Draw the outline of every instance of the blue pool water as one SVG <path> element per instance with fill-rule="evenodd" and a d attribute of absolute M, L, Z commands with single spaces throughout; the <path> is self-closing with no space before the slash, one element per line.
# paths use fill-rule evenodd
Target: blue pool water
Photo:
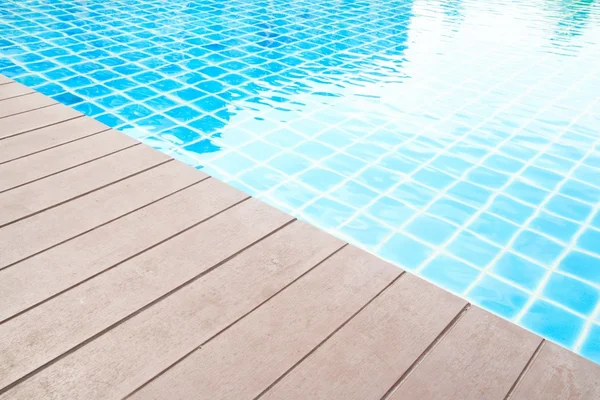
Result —
<path fill-rule="evenodd" d="M 0 10 L 0 72 L 292 214 L 372 252 L 487 309 L 600 363 L 600 5 L 593 0 L 446 0 L 329 0 L 205 0 L 201 1 L 159 0 L 3 0 Z"/>

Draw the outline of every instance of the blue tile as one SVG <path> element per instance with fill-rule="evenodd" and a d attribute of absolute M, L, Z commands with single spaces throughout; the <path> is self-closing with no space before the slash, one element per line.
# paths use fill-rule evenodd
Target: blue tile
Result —
<path fill-rule="evenodd" d="M 492 202 L 487 211 L 496 214 L 512 221 L 518 224 L 522 224 L 533 214 L 534 210 L 533 208 L 508 197 L 503 195 L 498 195 Z"/>
<path fill-rule="evenodd" d="M 68 105 L 73 105 L 82 102 L 83 100 L 82 98 L 73 94 L 69 93 L 64 93 L 53 97 L 53 99 L 63 104 Z"/>
<path fill-rule="evenodd" d="M 467 179 L 471 182 L 476 184 L 482 186 L 498 189 L 504 185 L 505 185 L 509 178 L 509 176 L 487 168 L 483 167 L 476 167 L 467 174 Z"/>
<path fill-rule="evenodd" d="M 537 205 L 541 204 L 550 193 L 544 189 L 538 188 L 527 183 L 519 180 L 517 180 L 509 185 L 506 189 L 505 192 L 511 195 L 516 198 L 533 205 Z"/>
<path fill-rule="evenodd" d="M 399 185 L 392 191 L 391 196 L 397 199 L 405 202 L 416 207 L 422 207 L 429 203 L 434 198 L 436 194 L 434 191 L 424 186 L 412 181 L 408 181 Z"/>
<path fill-rule="evenodd" d="M 448 194 L 456 199 L 475 207 L 479 208 L 483 206 L 491 195 L 491 191 L 487 189 L 477 185 L 467 182 L 459 182 L 448 190 Z"/>
<path fill-rule="evenodd" d="M 276 185 L 280 183 L 284 180 L 284 176 L 279 172 L 267 167 L 263 167 L 259 166 L 241 175 L 240 178 L 242 182 L 250 186 L 259 190 L 264 191 L 268 190 Z"/>
<path fill-rule="evenodd" d="M 542 211 L 530 222 L 529 227 L 544 233 L 557 239 L 568 243 L 575 234 L 580 229 L 580 225 L 554 215 Z"/>
<path fill-rule="evenodd" d="M 564 178 L 559 174 L 532 166 L 529 166 L 526 170 L 522 172 L 521 176 L 526 179 L 534 183 L 538 186 L 544 189 L 549 190 L 553 190 Z"/>
<path fill-rule="evenodd" d="M 482 272 L 465 264 L 453 258 L 441 255 L 436 257 L 425 266 L 421 271 L 421 275 L 433 282 L 441 285 L 445 288 L 455 293 L 462 293 L 474 282 Z"/>
<path fill-rule="evenodd" d="M 595 203 L 599 201 L 600 197 L 600 188 L 594 187 L 584 183 L 577 181 L 570 180 L 566 182 L 562 185 L 559 192 L 583 201 L 591 203 Z"/>
<path fill-rule="evenodd" d="M 360 182 L 377 190 L 381 192 L 385 191 L 389 189 L 399 182 L 403 177 L 391 171 L 375 166 L 370 166 L 360 173 L 360 174 L 356 179 Z"/>
<path fill-rule="evenodd" d="M 136 104 L 132 104 L 117 110 L 114 113 L 123 118 L 123 119 L 127 121 L 131 121 L 146 117 L 152 114 L 152 111 L 140 105 Z"/>
<path fill-rule="evenodd" d="M 357 243 L 371 248 L 379 244 L 382 240 L 388 236 L 391 231 L 373 219 L 361 214 L 342 227 L 340 231 L 351 238 Z"/>
<path fill-rule="evenodd" d="M 600 230 L 596 230 L 591 228 L 587 228 L 579 238 L 576 245 L 580 248 L 596 254 L 600 257 Z"/>
<path fill-rule="evenodd" d="M 468 226 L 469 229 L 500 245 L 506 245 L 512 237 L 518 230 L 517 226 L 492 215 L 491 214 L 483 213 Z"/>
<path fill-rule="evenodd" d="M 223 156 L 215 159 L 211 161 L 210 166 L 218 168 L 233 176 L 251 168 L 254 164 L 251 160 L 241 154 L 237 152 L 229 152 Z"/>
<path fill-rule="evenodd" d="M 364 207 L 372 201 L 377 198 L 377 193 L 368 188 L 353 181 L 346 182 L 330 194 L 332 197 L 340 200 L 354 207 L 359 208 Z"/>
<path fill-rule="evenodd" d="M 432 168 L 424 168 L 412 175 L 413 179 L 426 186 L 430 187 L 434 189 L 441 190 L 449 186 L 454 182 L 454 178 L 440 171 L 436 170 Z"/>
<path fill-rule="evenodd" d="M 325 229 L 330 228 L 334 228 L 347 221 L 354 215 L 355 210 L 336 201 L 326 198 L 321 198 L 305 208 L 302 214 L 316 222 L 318 226 Z"/>
<path fill-rule="evenodd" d="M 384 221 L 388 224 L 396 227 L 405 222 L 415 214 L 415 210 L 411 208 L 404 203 L 389 197 L 384 196 L 375 201 L 372 205 L 368 207 L 367 212 L 372 216 Z"/>
<path fill-rule="evenodd" d="M 298 173 L 307 169 L 312 165 L 312 161 L 311 161 L 306 158 L 296 154 L 288 152 L 289 153 L 284 153 L 273 159 L 269 162 L 270 166 L 289 175 L 293 175 Z"/>
<path fill-rule="evenodd" d="M 600 284 L 600 258 L 576 251 L 572 251 L 563 259 L 559 265 L 558 270 L 571 274 L 577 277 L 595 284 Z"/>
<path fill-rule="evenodd" d="M 472 302 L 488 310 L 505 318 L 510 319 L 514 318 L 524 307 L 529 297 L 527 293 L 511 285 L 505 283 L 486 274 L 469 292 L 467 296 Z"/>
<path fill-rule="evenodd" d="M 241 152 L 254 159 L 263 162 L 279 154 L 281 151 L 280 149 L 267 143 L 263 141 L 254 141 L 240 148 Z"/>
<path fill-rule="evenodd" d="M 125 123 L 124 121 L 114 115 L 110 114 L 104 114 L 100 116 L 96 116 L 95 119 L 112 128 L 114 128 Z"/>
<path fill-rule="evenodd" d="M 543 290 L 542 295 L 546 298 L 562 305 L 574 311 L 584 315 L 590 315 L 596 307 L 600 298 L 600 291 L 594 287 L 583 282 L 558 273 L 552 273 Z"/>
<path fill-rule="evenodd" d="M 463 231 L 451 242 L 448 244 L 447 249 L 450 253 L 478 267 L 483 268 L 495 258 L 500 253 L 501 248 L 493 245 L 481 239 L 469 232 Z"/>
<path fill-rule="evenodd" d="M 433 249 L 403 234 L 397 233 L 390 238 L 381 248 L 379 252 L 379 255 L 402 267 L 410 270 L 414 270 L 418 267 L 433 253 Z"/>
<path fill-rule="evenodd" d="M 148 88 L 144 87 L 137 87 L 132 89 L 125 91 L 125 94 L 133 99 L 137 101 L 141 101 L 158 95 L 158 93 Z"/>
<path fill-rule="evenodd" d="M 520 321 L 523 326 L 540 335 L 568 348 L 572 348 L 581 332 L 584 324 L 583 320 L 575 315 L 542 300 L 536 300 Z"/>
<path fill-rule="evenodd" d="M 207 112 L 211 112 L 226 108 L 226 104 L 223 100 L 218 97 L 209 95 L 193 103 L 197 107 Z"/>
<path fill-rule="evenodd" d="M 177 127 L 164 131 L 158 134 L 159 137 L 163 139 L 179 145 L 184 145 L 192 142 L 201 138 L 198 132 L 186 127 L 181 126 L 177 126 Z"/>
<path fill-rule="evenodd" d="M 337 174 L 331 171 L 320 168 L 313 168 L 308 171 L 300 175 L 298 179 L 308 185 L 322 192 L 329 190 L 336 185 L 343 181 L 343 176 Z"/>
<path fill-rule="evenodd" d="M 512 253 L 505 253 L 493 264 L 490 270 L 497 275 L 507 280 L 512 282 L 521 287 L 531 291 L 535 290 L 548 270 Z"/>
<path fill-rule="evenodd" d="M 535 260 L 541 264 L 549 267 L 560 255 L 564 251 L 564 247 L 549 239 L 529 230 L 523 230 L 516 238 L 512 246 L 513 249 L 518 252 Z"/>
<path fill-rule="evenodd" d="M 350 176 L 356 173 L 367 165 L 364 161 L 358 159 L 344 154 L 338 153 L 328 158 L 322 162 L 324 165 L 336 171 L 341 174 L 346 176 Z"/>
<path fill-rule="evenodd" d="M 592 208 L 588 205 L 566 197 L 559 195 L 554 195 L 548 202 L 545 207 L 548 210 L 565 217 L 579 221 L 584 221 L 592 211 Z"/>
<path fill-rule="evenodd" d="M 596 363 L 600 364 L 600 325 L 592 324 L 589 329 L 586 336 L 580 349 L 580 354 L 584 357 L 588 358 Z"/>
<path fill-rule="evenodd" d="M 200 118 L 203 114 L 196 110 L 190 107 L 186 106 L 182 106 L 175 108 L 168 111 L 165 114 L 171 118 L 179 122 L 183 122 L 183 123 L 194 120 Z"/>
<path fill-rule="evenodd" d="M 92 117 L 101 114 L 105 112 L 105 110 L 91 103 L 85 102 L 80 102 L 73 106 L 75 110 L 80 112 L 85 115 Z"/>
<path fill-rule="evenodd" d="M 429 215 L 421 215 L 416 218 L 405 228 L 406 232 L 410 233 L 424 241 L 436 245 L 441 244 L 450 238 L 450 237 L 458 228 L 448 223 Z"/>
<path fill-rule="evenodd" d="M 436 201 L 427 209 L 427 213 L 437 216 L 458 224 L 463 224 L 476 213 L 476 209 L 465 204 L 448 198 L 443 198 Z"/>
<path fill-rule="evenodd" d="M 318 192 L 311 189 L 309 187 L 298 182 L 293 181 L 277 187 L 270 192 L 270 196 L 296 209 L 304 206 L 309 202 L 315 199 L 319 196 Z"/>
<path fill-rule="evenodd" d="M 160 96 L 149 100 L 147 100 L 143 103 L 151 108 L 158 111 L 167 110 L 165 109 L 171 108 L 177 104 L 176 102 L 164 96 Z"/>

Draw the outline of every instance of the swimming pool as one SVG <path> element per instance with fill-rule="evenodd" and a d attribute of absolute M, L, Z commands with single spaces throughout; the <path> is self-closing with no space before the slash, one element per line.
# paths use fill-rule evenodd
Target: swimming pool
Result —
<path fill-rule="evenodd" d="M 0 72 L 180 160 L 205 171 L 277 207 L 372 252 L 487 309 L 600 363 L 600 6 L 592 0 L 444 1 L 322 1 L 244 0 L 219 1 L 139 0 L 65 1 L 5 0 L 0 7 Z"/>

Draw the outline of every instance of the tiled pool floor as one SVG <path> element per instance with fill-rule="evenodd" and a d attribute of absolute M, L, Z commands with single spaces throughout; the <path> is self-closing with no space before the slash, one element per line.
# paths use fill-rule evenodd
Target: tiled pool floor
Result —
<path fill-rule="evenodd" d="M 595 1 L 280 1 L 69 1 L 5 0 L 0 7 L 0 72 L 117 129 L 380 256 L 588 358 L 600 362 L 600 7 Z"/>

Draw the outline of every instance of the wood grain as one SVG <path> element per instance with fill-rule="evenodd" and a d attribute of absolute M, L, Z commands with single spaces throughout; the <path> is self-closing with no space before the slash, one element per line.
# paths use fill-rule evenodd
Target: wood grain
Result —
<path fill-rule="evenodd" d="M 541 341 L 539 337 L 507 321 L 493 315 L 479 308 L 472 306 L 456 325 L 406 379 L 389 399 L 459 399 L 464 400 L 503 399 L 527 363 Z"/>
<path fill-rule="evenodd" d="M 192 184 L 197 181 L 198 176 L 185 173 L 191 167 L 178 163 L 170 162 L 120 182 L 43 212 L 0 229 L 0 268 L 5 267 L 112 220 Z"/>
<path fill-rule="evenodd" d="M 0 370 L 9 371 L 0 376 L 0 387 L 4 387 L 83 342 L 176 288 L 263 237 L 292 219 L 288 216 L 256 200 L 249 200 L 146 252 L 25 313 L 0 325 L 2 363 Z M 202 204 L 207 214 L 214 213 L 232 204 L 218 196 L 213 197 L 214 203 Z"/>
<path fill-rule="evenodd" d="M 296 363 L 382 290 L 400 274 L 400 270 L 353 247 L 346 247 L 292 285 L 270 301 L 154 380 L 133 395 L 133 399 L 155 399 L 160 398 L 187 399 L 191 396 L 202 399 L 253 398 L 265 389 L 285 371 Z"/>
<path fill-rule="evenodd" d="M 21 96 L 26 94 L 33 93 L 33 89 L 23 85 L 16 82 L 5 84 L 0 86 L 0 101 L 3 101 L 7 99 L 10 99 L 17 96 Z M 0 108 L 2 107 L 2 103 L 0 103 Z"/>
<path fill-rule="evenodd" d="M 60 104 L 56 104 L 48 107 L 38 109 L 19 114 L 14 115 L 1 119 L 0 139 L 22 134 L 29 131 L 37 129 L 64 121 L 82 116 L 83 115 L 73 109 Z"/>
<path fill-rule="evenodd" d="M 90 118 L 76 118 L 58 124 L 34 130 L 23 135 L 19 135 L 7 138 L 0 141 L 0 163 L 6 162 L 56 146 L 70 142 L 100 132 L 110 129 L 103 124 Z M 2 119 L 0 126 L 4 125 Z"/>
<path fill-rule="evenodd" d="M 261 398 L 266 400 L 307 398 L 314 399 L 381 399 L 392 385 L 398 380 L 465 306 L 465 301 L 414 276 L 405 274 L 387 290 L 315 352 Z"/>
<path fill-rule="evenodd" d="M 57 103 L 52 99 L 38 93 L 31 93 L 21 96 L 12 98 L 7 100 L 3 100 L 0 104 L 0 118 L 2 118 L 16 114 L 21 113 L 55 104 Z M 2 85 L 3 87 L 10 85 Z"/>
<path fill-rule="evenodd" d="M 203 277 L 195 281 L 43 371 L 39 375 L 17 387 L 11 394 L 12 398 L 25 398 L 49 393 L 56 398 L 122 398 L 178 360 L 261 303 L 324 259 L 343 245 L 340 241 L 301 222 L 295 222 L 248 249 Z M 193 250 L 186 255 L 191 261 L 203 255 L 202 249 L 197 254 Z M 177 263 L 171 263 L 168 268 L 178 268 Z"/>
<path fill-rule="evenodd" d="M 551 342 L 545 342 L 540 352 L 526 373 L 510 398 L 512 400 L 529 400 L 533 399 L 554 400 L 595 400 L 600 399 L 600 366 L 573 353 Z"/>
<path fill-rule="evenodd" d="M 106 131 L 99 134 L 42 152 L 18 159 L 8 163 L 0 164 L 0 192 L 52 175 L 83 164 L 93 162 L 99 158 L 137 144 L 138 142 L 116 131 Z M 87 178 L 89 186 L 95 185 Z"/>

